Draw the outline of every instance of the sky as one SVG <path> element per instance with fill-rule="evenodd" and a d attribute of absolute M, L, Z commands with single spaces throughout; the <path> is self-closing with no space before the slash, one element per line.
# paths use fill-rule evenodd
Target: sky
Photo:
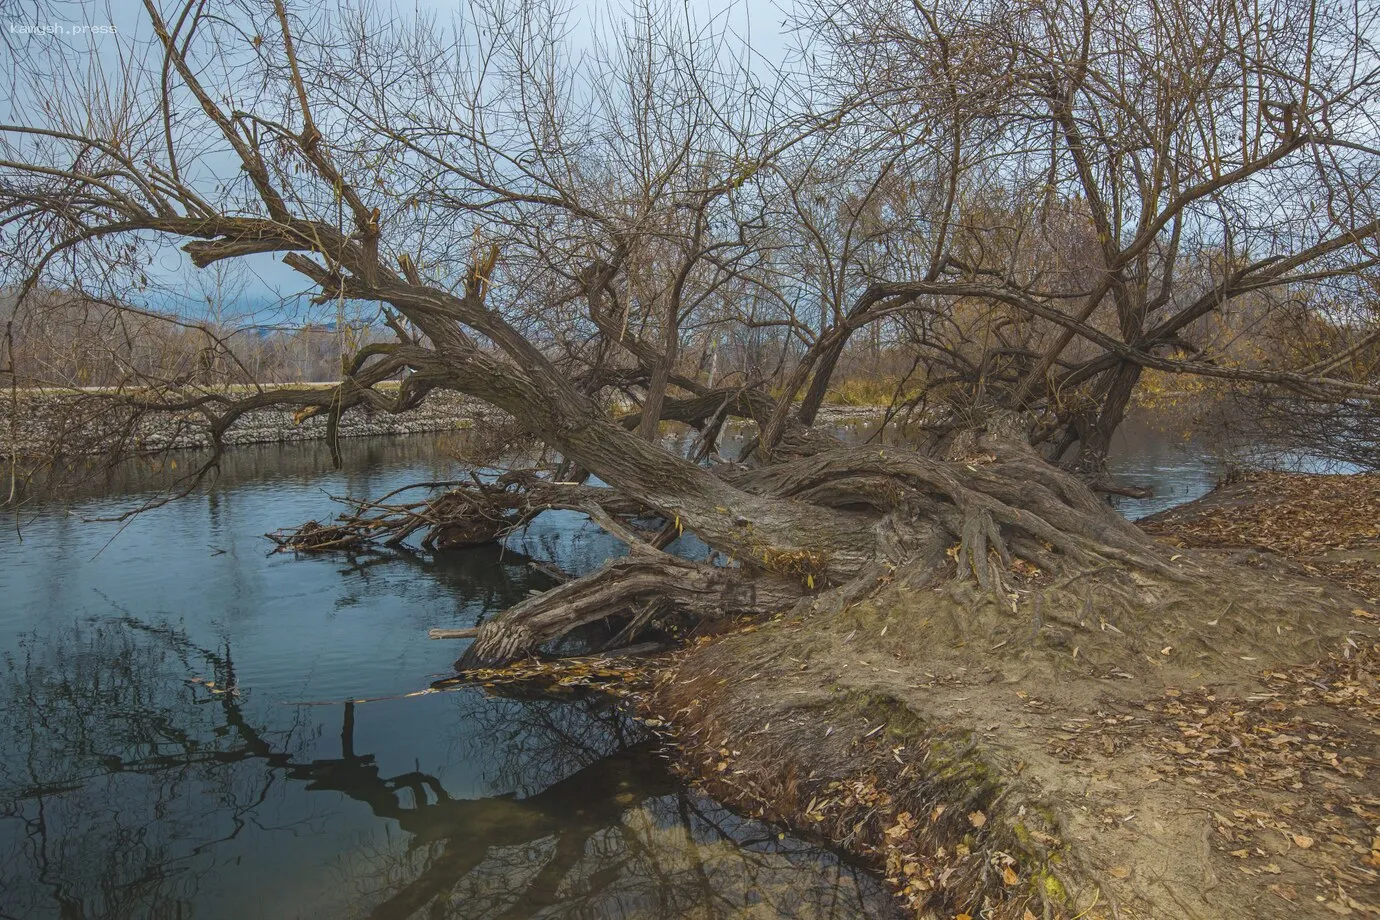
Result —
<path fill-rule="evenodd" d="M 89 58 L 113 73 L 122 69 L 121 56 L 154 38 L 141 0 L 0 0 L 0 56 L 59 53 L 71 62 Z M 792 41 L 783 28 L 791 0 L 679 0 L 687 16 L 697 24 L 716 23 L 740 37 L 764 69 L 786 57 Z M 236 304 L 229 312 L 255 323 L 290 322 L 307 311 L 297 308 L 296 295 L 305 290 L 304 280 L 271 255 L 242 259 L 229 288 L 236 292 Z M 196 270 L 174 242 L 156 247 L 148 274 L 152 283 L 147 305 L 192 315 L 205 310 L 205 292 L 216 287 L 215 280 Z M 627 15 L 627 5 L 617 0 L 568 0 L 570 39 L 577 46 L 598 28 L 611 26 Z M 373 0 L 377 10 L 390 10 L 398 18 L 433 17 L 440 25 L 469 6 L 452 0 L 410 0 L 401 3 Z M 7 88 L 0 92 L 0 122 L 44 126 L 44 119 L 22 92 Z M 289 11 L 335 6 L 335 0 L 286 0 Z M 226 153 L 227 168 L 234 170 L 236 161 Z M 158 0 L 165 12 L 174 5 Z"/>

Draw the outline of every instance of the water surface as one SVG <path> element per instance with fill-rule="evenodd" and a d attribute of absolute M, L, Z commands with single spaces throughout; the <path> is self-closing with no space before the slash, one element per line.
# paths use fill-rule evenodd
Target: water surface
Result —
<path fill-rule="evenodd" d="M 83 520 L 118 513 L 150 497 L 167 472 L 136 466 L 27 509 L 22 528 L 0 532 L 0 917 L 11 918 L 534 918 L 892 918 L 895 907 L 879 882 L 826 850 L 737 815 L 677 782 L 637 726 L 599 701 L 501 700 L 472 689 L 407 697 L 450 671 L 458 645 L 426 640 L 428 626 L 466 627 L 550 583 L 517 549 L 580 569 L 597 567 L 618 546 L 573 514 L 548 514 L 514 545 L 430 556 L 370 555 L 301 558 L 270 554 L 264 532 L 334 513 L 328 494 L 377 495 L 407 482 L 459 475 L 430 438 L 345 442 L 346 467 L 337 473 L 319 443 L 232 450 L 216 487 L 120 525 Z"/>

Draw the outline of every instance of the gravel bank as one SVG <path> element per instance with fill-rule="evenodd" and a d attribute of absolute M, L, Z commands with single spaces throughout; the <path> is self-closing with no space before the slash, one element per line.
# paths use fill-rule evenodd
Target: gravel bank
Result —
<path fill-rule="evenodd" d="M 29 391 L 20 393 L 18 399 L 0 398 L 0 456 L 51 456 L 60 445 L 63 453 L 105 453 L 116 443 L 137 451 L 209 447 L 209 430 L 205 419 L 195 412 L 150 414 L 136 418 L 130 410 L 118 407 L 100 393 L 80 394 Z M 340 437 L 371 437 L 461 430 L 502 415 L 480 402 L 451 393 L 437 392 L 429 395 L 419 408 L 398 416 L 357 406 L 343 416 L 339 428 Z M 234 445 L 295 442 L 325 439 L 328 424 L 324 415 L 296 423 L 291 409 L 267 408 L 246 413 L 225 436 L 225 443 Z"/>

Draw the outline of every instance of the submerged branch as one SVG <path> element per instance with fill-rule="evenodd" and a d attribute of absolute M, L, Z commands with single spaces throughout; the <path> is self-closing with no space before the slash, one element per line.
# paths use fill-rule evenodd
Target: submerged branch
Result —
<path fill-rule="evenodd" d="M 530 469 L 508 472 L 489 483 L 474 475 L 470 480 L 426 483 L 395 490 L 377 501 L 332 496 L 352 509 L 326 524 L 314 521 L 266 535 L 278 545 L 275 551 L 320 552 L 376 546 L 395 547 L 421 531 L 421 546 L 428 551 L 464 548 L 495 542 L 547 510 L 571 510 L 585 513 L 618 538 L 628 542 L 643 541 L 634 528 L 618 521 L 616 517 L 643 514 L 645 509 L 620 497 L 610 490 L 568 482 L 551 482 Z M 447 488 L 444 492 L 414 501 L 393 501 L 407 490 L 420 488 Z"/>

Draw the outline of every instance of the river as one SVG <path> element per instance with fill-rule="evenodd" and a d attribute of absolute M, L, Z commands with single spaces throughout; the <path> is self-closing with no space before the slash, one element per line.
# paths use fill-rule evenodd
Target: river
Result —
<path fill-rule="evenodd" d="M 883 885 L 830 850 L 735 814 L 676 780 L 640 727 L 599 700 L 512 700 L 469 689 L 409 696 L 449 672 L 458 645 L 425 638 L 428 627 L 466 627 L 550 583 L 520 553 L 584 571 L 598 566 L 617 546 L 573 513 L 546 514 L 509 546 L 427 556 L 400 554 L 300 558 L 271 554 L 265 532 L 334 513 L 329 494 L 376 495 L 408 482 L 458 474 L 433 437 L 344 442 L 345 468 L 336 472 L 322 444 L 243 447 L 230 452 L 215 488 L 123 523 L 95 522 L 146 501 L 173 471 L 133 465 L 33 506 L 0 534 L 0 918 L 493 918 L 894 918 L 898 914 Z M 1132 517 L 1203 494 L 1216 478 L 1210 462 L 1184 452 L 1131 449 L 1114 458 L 1113 469 L 1131 484 L 1155 486 L 1158 498 L 1123 508 Z"/>

